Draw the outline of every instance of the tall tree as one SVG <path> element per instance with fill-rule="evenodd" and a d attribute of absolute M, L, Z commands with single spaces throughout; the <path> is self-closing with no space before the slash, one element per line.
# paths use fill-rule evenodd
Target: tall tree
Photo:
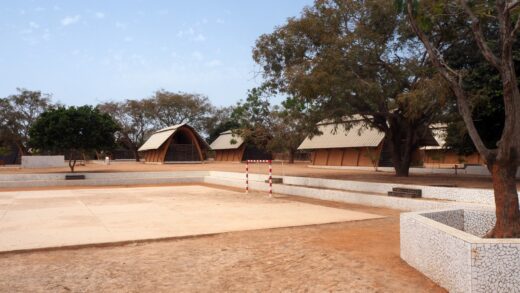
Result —
<path fill-rule="evenodd" d="M 55 153 L 60 152 L 69 154 L 69 166 L 72 173 L 74 171 L 77 155 L 83 152 L 90 151 L 110 150 L 114 145 L 114 134 L 118 129 L 117 125 L 108 114 L 101 113 L 99 110 L 90 106 L 84 106 L 80 107 L 59 107 L 56 109 L 49 110 L 41 114 L 30 129 L 30 138 L 29 145 L 40 150 L 47 151 Z"/>
<path fill-rule="evenodd" d="M 468 130 L 469 135 L 478 151 L 485 160 L 488 168 L 492 175 L 496 208 L 496 223 L 493 229 L 488 233 L 489 237 L 503 238 L 520 237 L 520 209 L 515 177 L 520 163 L 520 93 L 516 71 L 515 58 L 513 48 L 520 25 L 519 11 L 520 7 L 520 1 L 497 0 L 493 1 L 422 1 L 406 0 L 406 10 L 410 25 L 427 50 L 429 59 L 449 85 L 457 99 L 458 108 Z M 465 87 L 464 80 L 468 73 L 468 68 L 456 68 L 447 63 L 442 47 L 447 44 L 437 39 L 438 35 L 448 30 L 444 25 L 446 15 L 454 17 L 463 16 L 462 20 L 471 30 L 471 34 L 481 55 L 498 73 L 501 82 L 504 111 L 504 123 L 500 139 L 496 146 L 491 148 L 486 145 L 473 120 L 470 104 L 471 92 Z M 465 36 L 454 35 L 455 41 L 459 38 Z"/>
<path fill-rule="evenodd" d="M 179 92 L 175 93 L 164 90 L 158 90 L 152 98 L 144 100 L 144 108 L 148 117 L 153 120 L 157 128 L 162 128 L 183 123 L 188 123 L 197 130 L 204 132 L 205 121 L 210 118 L 214 108 L 207 97 L 202 95 L 185 93 Z"/>
<path fill-rule="evenodd" d="M 303 107 L 297 100 L 289 98 L 282 103 L 282 107 L 275 107 L 271 112 L 271 125 L 272 138 L 268 145 L 269 149 L 276 152 L 284 152 L 288 154 L 288 163 L 290 164 L 294 163 L 295 157 L 299 146 L 308 134 L 304 121 L 310 120 L 305 115 Z"/>
<path fill-rule="evenodd" d="M 442 38 L 441 42 L 445 44 L 442 49 L 442 53 L 447 64 L 453 68 L 464 68 L 466 73 L 463 79 L 463 86 L 469 94 L 469 103 L 472 113 L 472 120 L 486 147 L 493 149 L 500 138 L 504 124 L 504 111 L 502 82 L 499 73 L 483 56 L 479 50 L 475 50 L 478 46 L 472 35 L 471 27 L 465 21 L 465 15 L 460 13 L 454 14 L 444 14 L 442 22 L 446 23 L 443 27 L 443 32 L 436 30 L 434 34 Z M 476 153 L 476 149 L 468 134 L 467 129 L 455 103 L 453 110 L 454 115 L 450 120 L 446 145 L 462 154 Z M 513 45 L 513 53 L 515 57 L 515 68 L 518 82 L 520 68 L 518 64 L 520 60 L 520 42 L 517 38 Z M 483 33 L 487 38 L 491 38 L 498 33 L 496 25 L 488 22 L 484 27 Z M 490 44 L 495 51 L 497 44 Z M 449 30 L 444 29 L 448 25 Z"/>
<path fill-rule="evenodd" d="M 261 65 L 268 86 L 299 100 L 309 114 L 308 132 L 317 133 L 316 121 L 325 119 L 344 124 L 347 129 L 352 126 L 346 116 L 361 115 L 366 126 L 378 129 L 384 133 L 391 150 L 393 163 L 397 176 L 408 176 L 413 153 L 421 144 L 428 133 L 428 126 L 441 114 L 438 97 L 444 94 L 442 83 L 424 63 L 424 54 L 417 42 L 409 38 L 410 33 L 405 27 L 406 22 L 391 1 L 366 0 L 316 0 L 313 6 L 305 8 L 299 18 L 290 18 L 285 25 L 276 28 L 273 33 L 261 36 L 257 41 L 253 53 L 254 60 Z"/>
<path fill-rule="evenodd" d="M 233 109 L 228 123 L 236 127 L 231 128 L 235 134 L 241 136 L 246 143 L 252 144 L 265 151 L 274 152 L 283 152 L 289 154 L 289 163 L 294 163 L 294 159 L 297 149 L 307 134 L 304 119 L 303 108 L 298 100 L 288 99 L 283 102 L 281 107 L 271 105 L 268 97 L 274 93 L 265 87 L 260 87 L 249 90 L 247 99 L 238 103 Z"/>
<path fill-rule="evenodd" d="M 119 128 L 116 134 L 117 142 L 122 144 L 129 150 L 133 152 L 136 161 L 139 162 L 138 148 L 143 144 L 148 136 L 153 130 L 153 124 L 150 118 L 146 116 L 144 111 L 145 103 L 141 100 L 126 100 L 122 102 L 109 102 L 103 103 L 97 106 L 100 111 L 111 116 L 114 121 L 118 124 Z"/>
<path fill-rule="evenodd" d="M 47 94 L 43 94 L 39 91 L 34 91 L 18 88 L 18 94 L 13 95 L 0 99 L 0 140 L 5 140 L 14 142 L 23 156 L 28 154 L 27 142 L 29 141 L 29 130 L 41 113 L 52 107 L 51 96 Z"/>
<path fill-rule="evenodd" d="M 272 110 L 268 98 L 266 98 L 264 89 L 260 88 L 254 88 L 248 91 L 248 95 L 245 101 L 238 102 L 231 114 L 231 120 L 235 122 L 239 127 L 233 130 L 234 134 L 241 136 L 245 143 L 249 143 L 263 150 L 268 150 L 268 144 L 272 138 L 271 125 L 272 121 L 271 112 Z"/>
<path fill-rule="evenodd" d="M 210 143 L 217 139 L 222 132 L 239 128 L 240 126 L 237 121 L 232 120 L 231 115 L 233 111 L 234 107 L 222 107 L 214 110 L 210 117 L 206 120 L 205 125 L 205 129 L 208 136 L 206 140 Z"/>

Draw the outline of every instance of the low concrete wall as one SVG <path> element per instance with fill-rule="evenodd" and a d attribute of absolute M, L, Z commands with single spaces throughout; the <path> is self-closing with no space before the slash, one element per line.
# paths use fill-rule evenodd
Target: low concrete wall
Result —
<path fill-rule="evenodd" d="M 473 209 L 490 208 L 490 205 L 445 201 L 391 197 L 384 195 L 380 195 L 361 193 L 350 191 L 325 189 L 305 186 L 294 186 L 282 184 L 273 184 L 273 192 L 276 194 L 282 194 L 299 196 L 311 198 L 357 204 L 371 206 L 388 208 L 409 211 L 415 211 L 436 209 L 457 208 L 469 208 Z M 238 173 L 214 171 L 210 171 L 210 176 L 203 177 L 205 183 L 225 185 L 240 188 L 245 188 L 245 177 Z M 249 179 L 249 186 L 251 190 L 268 191 L 269 187 L 267 183 L 264 182 L 267 177 L 266 175 L 250 174 Z M 305 180 L 315 178 L 293 177 Z M 287 177 L 283 177 L 285 182 Z M 356 182 L 362 184 L 366 182 Z M 336 182 L 341 180 L 332 180 Z"/>
<path fill-rule="evenodd" d="M 366 182 L 346 180 L 341 180 L 318 178 L 287 176 L 283 176 L 283 184 L 307 187 L 333 189 L 355 192 L 377 193 L 385 196 L 393 187 L 416 188 L 422 189 L 422 194 L 423 198 L 432 199 L 437 199 L 489 205 L 494 205 L 494 194 L 492 189 L 469 188 L 447 187 L 426 186 L 405 184 Z M 241 186 L 245 186 L 245 173 L 214 171 L 209 171 L 212 177 L 224 178 L 231 180 L 242 181 Z M 257 181 L 262 182 L 267 179 L 267 175 L 255 174 L 249 174 L 249 179 L 250 183 Z"/>
<path fill-rule="evenodd" d="M 60 155 L 62 156 L 22 156 L 21 160 L 21 164 L 22 168 L 43 168 L 62 167 L 66 166 L 64 156 Z"/>
<path fill-rule="evenodd" d="M 401 214 L 400 223 L 401 258 L 438 284 L 452 292 L 520 292 L 520 239 L 484 239 L 480 237 L 494 226 L 495 219 L 493 210 L 483 210 L 458 209 L 438 211 L 406 213 Z"/>
<path fill-rule="evenodd" d="M 491 202 L 485 204 L 479 203 L 463 202 L 464 196 L 457 193 L 458 189 L 452 189 L 450 194 L 454 196 L 449 199 L 458 198 L 462 202 L 389 197 L 382 193 L 387 191 L 396 185 L 350 181 L 297 177 L 285 177 L 284 182 L 296 185 L 276 184 L 272 185 L 274 193 L 291 195 L 349 203 L 411 211 L 452 208 L 479 208 L 492 206 Z M 0 174 L 0 188 L 64 186 L 126 185 L 147 184 L 192 183 L 202 182 L 245 189 L 245 177 L 244 173 L 214 171 L 185 171 L 181 172 L 131 172 L 109 173 L 75 173 L 85 175 L 86 180 L 64 180 L 66 174 Z M 250 190 L 268 191 L 267 175 L 257 174 L 249 174 Z M 471 196 L 472 188 L 467 191 Z"/>
<path fill-rule="evenodd" d="M 86 180 L 65 180 L 65 174 L 58 174 L 54 173 L 48 174 L 0 174 L 0 188 L 31 187 L 62 186 L 85 186 L 108 185 L 125 185 L 148 184 L 186 183 L 196 183 L 204 181 L 204 177 L 210 174 L 206 171 L 188 171 L 184 172 L 129 172 L 107 173 L 73 173 L 77 175 L 85 175 Z"/>
<path fill-rule="evenodd" d="M 456 170 L 453 168 L 431 168 L 423 167 L 425 168 L 410 167 L 410 174 L 431 174 L 460 175 L 468 175 L 487 176 L 491 175 L 488 169 L 484 166 L 475 165 L 471 165 Z M 333 166 L 311 165 L 307 166 L 311 168 L 326 169 L 349 170 L 358 170 L 373 171 L 376 170 L 372 167 L 343 166 Z M 378 167 L 377 170 L 383 172 L 395 172 L 394 167 Z M 518 178 L 520 178 L 520 169 L 519 169 L 516 176 Z"/>
<path fill-rule="evenodd" d="M 494 203 L 494 195 L 493 190 L 489 189 L 467 188 L 424 186 L 404 184 L 384 183 L 363 182 L 359 181 L 339 180 L 317 178 L 284 176 L 284 184 L 334 189 L 363 192 L 386 194 L 394 187 L 413 188 L 422 189 L 422 194 L 423 198 L 437 199 L 484 204 L 490 205 Z"/>
<path fill-rule="evenodd" d="M 454 207 L 467 207 L 487 205 L 494 205 L 492 190 L 482 189 L 451 188 L 364 182 L 355 181 L 285 176 L 283 184 L 276 184 L 272 187 L 275 193 L 301 196 L 375 206 L 412 211 Z M 65 174 L 0 174 L 0 188 L 51 186 L 59 186 L 82 185 L 88 186 L 99 185 L 121 185 L 144 184 L 175 183 L 183 182 L 182 178 L 192 178 L 190 182 L 196 181 L 231 186 L 239 188 L 245 188 L 245 174 L 234 172 L 208 171 L 185 171 L 181 172 L 130 172 L 108 173 L 74 173 L 85 175 L 87 179 L 68 181 L 64 180 Z M 386 196 L 386 192 L 397 186 L 411 188 L 422 188 L 424 199 L 405 199 Z M 265 182 L 267 175 L 259 174 L 249 174 L 250 189 L 268 191 L 268 186 Z M 436 199 L 445 199 L 450 201 L 440 201 Z"/>

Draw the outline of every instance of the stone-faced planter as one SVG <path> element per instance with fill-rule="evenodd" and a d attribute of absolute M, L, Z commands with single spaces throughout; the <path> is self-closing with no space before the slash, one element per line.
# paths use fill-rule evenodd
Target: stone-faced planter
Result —
<path fill-rule="evenodd" d="M 482 238 L 493 226 L 496 220 L 494 211 L 488 210 L 468 210 L 457 209 L 453 210 L 429 211 L 406 213 L 400 215 L 400 253 L 402 259 L 432 280 L 452 292 L 520 292 L 520 239 L 492 239 Z"/>

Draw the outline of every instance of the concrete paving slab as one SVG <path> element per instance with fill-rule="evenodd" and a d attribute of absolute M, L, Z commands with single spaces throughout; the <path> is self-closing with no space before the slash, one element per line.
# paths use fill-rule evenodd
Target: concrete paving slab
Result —
<path fill-rule="evenodd" d="M 280 198 L 272 198 L 259 194 L 247 194 L 202 186 L 170 186 L 165 187 L 114 188 L 96 189 L 11 192 L 0 192 L 0 229 L 0 252 L 56 247 L 187 236 L 247 230 L 307 225 L 381 218 L 377 215 L 291 201 Z"/>

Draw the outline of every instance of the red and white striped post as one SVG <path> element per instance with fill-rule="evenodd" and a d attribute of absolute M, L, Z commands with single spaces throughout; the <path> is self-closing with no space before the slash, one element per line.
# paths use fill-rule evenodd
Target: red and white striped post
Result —
<path fill-rule="evenodd" d="M 248 174 L 249 168 L 249 163 L 268 163 L 269 167 L 269 177 L 268 181 L 269 185 L 269 196 L 272 197 L 272 160 L 246 160 L 246 193 L 250 192 L 249 191 L 249 178 Z"/>
<path fill-rule="evenodd" d="M 268 160 L 269 168 L 269 197 L 272 197 L 272 161 L 270 160 Z"/>
<path fill-rule="evenodd" d="M 246 194 L 248 194 L 249 190 L 248 186 L 249 184 L 248 176 L 249 164 L 249 160 L 247 160 L 246 163 Z"/>

